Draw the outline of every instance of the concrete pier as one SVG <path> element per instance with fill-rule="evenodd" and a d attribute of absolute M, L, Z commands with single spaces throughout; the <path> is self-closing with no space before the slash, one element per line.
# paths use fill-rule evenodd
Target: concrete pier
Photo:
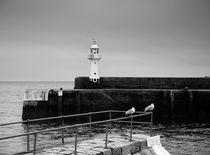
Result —
<path fill-rule="evenodd" d="M 137 155 L 143 154 L 146 155 L 169 155 L 169 154 L 160 143 L 160 136 L 150 137 L 146 135 L 135 133 L 137 134 L 133 134 L 133 140 L 129 142 L 129 134 L 122 133 L 118 132 L 117 133 L 111 132 L 113 133 L 108 135 L 108 146 L 109 147 L 105 148 L 105 134 L 99 134 L 95 136 L 90 139 L 80 141 L 77 145 L 77 155 L 132 155 L 130 154 Z M 39 155 L 67 155 L 65 154 L 73 155 L 74 153 L 74 143 L 70 143 L 63 145 L 39 150 L 36 154 Z"/>

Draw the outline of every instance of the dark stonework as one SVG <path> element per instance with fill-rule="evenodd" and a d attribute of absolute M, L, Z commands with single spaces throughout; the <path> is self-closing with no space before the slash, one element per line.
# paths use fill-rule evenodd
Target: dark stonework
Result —
<path fill-rule="evenodd" d="M 127 110 L 134 106 L 139 111 L 143 111 L 145 107 L 153 102 L 155 104 L 154 115 L 154 121 L 166 123 L 169 122 L 210 122 L 210 93 L 209 78 L 101 78 L 101 83 L 94 86 L 90 86 L 89 79 L 88 77 L 75 78 L 75 90 L 63 91 L 62 104 L 62 111 L 63 115 L 96 111 L 107 110 L 113 109 L 114 110 Z M 48 101 L 26 101 L 27 103 L 23 108 L 23 120 L 28 119 L 44 117 L 57 116 L 59 115 L 58 100 L 58 94 L 55 90 L 49 93 Z M 95 120 L 100 120 L 103 116 L 95 116 Z M 138 89 L 143 88 L 145 89 Z"/>
<path fill-rule="evenodd" d="M 188 89 L 210 89 L 210 78 L 178 78 L 174 77 L 170 78 L 162 78 L 142 77 L 143 78 L 136 77 L 101 77 L 100 79 L 100 83 L 103 88 L 108 89 L 183 89 L 188 86 Z M 76 78 L 75 79 L 75 89 L 88 89 L 89 87 L 89 78 L 87 77 L 78 77 Z"/>

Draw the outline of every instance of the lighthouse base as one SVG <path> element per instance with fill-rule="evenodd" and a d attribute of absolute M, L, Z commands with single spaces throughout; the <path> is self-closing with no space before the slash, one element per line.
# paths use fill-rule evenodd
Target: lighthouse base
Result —
<path fill-rule="evenodd" d="M 100 82 L 100 79 L 95 79 L 98 81 L 94 81 L 90 79 L 88 85 L 88 89 L 99 89 L 103 88 Z"/>
<path fill-rule="evenodd" d="M 93 78 L 89 78 L 89 81 L 96 83 L 100 83 L 100 78 L 95 78 L 91 77 Z"/>

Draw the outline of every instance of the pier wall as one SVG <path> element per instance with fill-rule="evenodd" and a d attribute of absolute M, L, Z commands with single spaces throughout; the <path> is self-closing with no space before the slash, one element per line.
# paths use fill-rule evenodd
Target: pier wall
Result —
<path fill-rule="evenodd" d="M 193 122 L 210 122 L 210 78 L 144 78 L 118 77 L 120 78 L 112 77 L 102 77 L 100 80 L 100 84 L 89 83 L 89 77 L 79 77 L 75 79 L 75 89 L 69 90 L 64 90 L 62 96 L 58 96 L 58 90 L 51 90 L 48 92 L 40 91 L 40 93 L 36 93 L 36 99 L 33 98 L 33 92 L 28 94 L 29 98 L 24 101 L 23 112 L 22 116 L 23 120 L 37 118 L 71 114 L 105 110 L 127 110 L 134 106 L 136 110 L 141 111 L 153 102 L 155 104 L 154 115 L 154 121 L 159 122 L 170 122 L 176 121 L 187 122 L 185 121 Z M 36 100 L 37 94 L 41 94 L 43 100 Z M 31 97 L 34 100 L 30 100 Z"/>
<path fill-rule="evenodd" d="M 195 77 L 190 78 L 186 78 L 170 77 L 167 78 L 149 77 L 102 77 L 100 79 L 100 84 L 99 88 L 110 89 L 185 89 L 183 88 L 187 87 L 190 89 L 210 89 L 210 78 L 206 77 L 194 78 Z M 75 78 L 75 89 L 89 89 L 91 86 L 89 82 L 89 78 L 87 77 L 79 77 Z"/>
<path fill-rule="evenodd" d="M 210 122 L 210 90 L 184 90 L 172 89 L 168 90 L 160 89 L 100 89 L 75 89 L 73 90 L 63 90 L 62 102 L 59 101 L 58 95 L 56 91 L 52 94 L 49 94 L 48 101 L 26 101 L 23 109 L 23 120 L 28 119 L 44 117 L 49 117 L 54 116 L 71 114 L 88 112 L 114 109 L 115 110 L 127 110 L 134 106 L 136 110 L 141 111 L 152 102 L 155 104 L 154 115 L 154 122 Z M 37 102 L 37 104 L 33 104 Z"/>

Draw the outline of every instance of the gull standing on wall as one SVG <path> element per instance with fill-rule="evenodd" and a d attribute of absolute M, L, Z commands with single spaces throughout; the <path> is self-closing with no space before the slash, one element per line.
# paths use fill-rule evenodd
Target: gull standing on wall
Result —
<path fill-rule="evenodd" d="M 152 103 L 151 105 L 147 106 L 144 110 L 144 112 L 150 111 L 151 112 L 154 108 L 154 104 Z"/>
<path fill-rule="evenodd" d="M 131 109 L 125 112 L 125 115 L 131 114 L 130 115 L 134 113 L 135 112 L 135 108 L 133 106 Z"/>

